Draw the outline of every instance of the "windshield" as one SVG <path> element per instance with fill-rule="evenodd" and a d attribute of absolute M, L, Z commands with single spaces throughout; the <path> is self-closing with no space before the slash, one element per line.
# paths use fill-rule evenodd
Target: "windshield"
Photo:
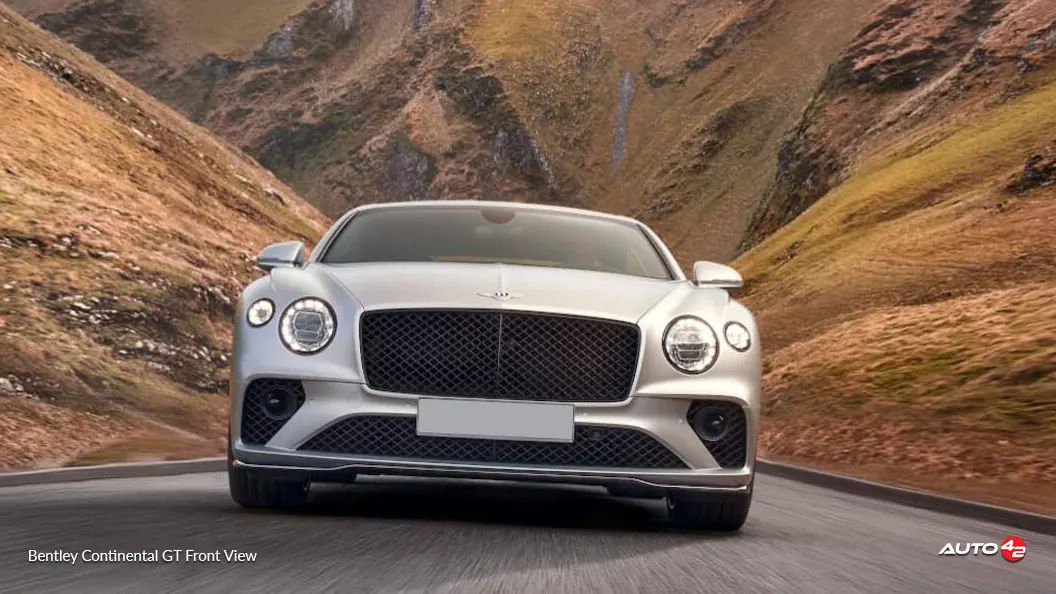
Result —
<path fill-rule="evenodd" d="M 655 246 L 640 228 L 630 224 L 571 213 L 522 210 L 514 208 L 459 206 L 434 208 L 398 208 L 369 210 L 356 215 L 342 228 L 321 260 L 325 263 L 400 262 L 463 262 L 496 263 L 567 268 L 608 272 L 670 280 L 670 274 Z"/>

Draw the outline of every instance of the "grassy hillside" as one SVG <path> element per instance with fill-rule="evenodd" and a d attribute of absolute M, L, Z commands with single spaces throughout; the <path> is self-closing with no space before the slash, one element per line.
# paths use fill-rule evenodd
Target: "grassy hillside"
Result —
<path fill-rule="evenodd" d="M 178 116 L 96 63 L 0 5 L 0 249 L 4 262 L 0 294 L 0 470 L 144 456 L 182 457 L 220 452 L 226 410 L 225 391 L 233 305 L 242 284 L 254 278 L 253 255 L 263 245 L 281 238 L 315 239 L 322 231 L 325 219 L 251 159 Z"/>
<path fill-rule="evenodd" d="M 1042 0 L 1019 2 L 980 0 L 969 2 L 937 2 L 930 0 L 894 0 L 875 13 L 830 68 L 796 125 L 787 131 L 778 151 L 778 172 L 764 194 L 761 207 L 756 211 L 743 245 L 752 246 L 778 229 L 844 180 L 862 161 L 912 143 L 936 142 L 960 125 L 995 107 L 1031 91 L 1045 78 L 1032 74 L 1052 67 L 1055 46 L 1051 32 L 1056 18 L 1056 4 Z"/>
<path fill-rule="evenodd" d="M 919 135 L 944 138 L 936 142 L 909 142 L 861 162 L 848 179 L 819 200 L 814 206 L 735 262 L 748 279 L 747 301 L 757 312 L 769 351 L 766 380 L 767 398 L 763 447 L 767 455 L 803 460 L 887 479 L 980 497 L 1050 508 L 1056 503 L 1056 466 L 1050 453 L 1056 448 L 1056 241 L 1056 177 L 1052 163 L 1056 149 L 1056 85 L 1051 72 L 1035 72 L 1038 89 L 962 125 Z"/>

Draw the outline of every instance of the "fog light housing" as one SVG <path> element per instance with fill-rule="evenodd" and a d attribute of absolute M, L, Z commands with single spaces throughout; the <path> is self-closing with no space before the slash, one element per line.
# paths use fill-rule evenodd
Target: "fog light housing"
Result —
<path fill-rule="evenodd" d="M 263 412 L 268 418 L 278 421 L 284 421 L 289 419 L 296 411 L 298 406 L 298 395 L 291 389 L 283 385 L 274 385 L 264 394 L 260 401 L 260 406 Z"/>
<path fill-rule="evenodd" d="M 692 420 L 695 429 L 698 434 L 703 440 L 711 442 L 718 441 L 725 437 L 729 433 L 731 424 L 729 416 L 727 412 L 717 407 L 706 407 L 698 411 Z"/>

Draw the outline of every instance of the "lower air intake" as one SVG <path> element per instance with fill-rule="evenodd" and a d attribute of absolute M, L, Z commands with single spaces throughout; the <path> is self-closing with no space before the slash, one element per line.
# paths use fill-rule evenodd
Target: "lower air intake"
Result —
<path fill-rule="evenodd" d="M 243 402 L 241 420 L 241 438 L 244 443 L 254 445 L 264 445 L 271 439 L 304 403 L 305 393 L 301 382 L 296 380 L 264 378 L 254 380 L 247 386 Z"/>
<path fill-rule="evenodd" d="M 299 448 L 300 450 L 362 456 L 377 456 L 442 461 L 581 467 L 656 468 L 683 469 L 687 467 L 673 452 L 652 437 L 633 429 L 580 425 L 575 426 L 574 442 L 568 443 L 455 438 L 417 435 L 415 417 L 377 416 L 359 416 L 345 419 L 319 433 Z"/>
<path fill-rule="evenodd" d="M 717 401 L 696 401 L 690 406 L 687 416 L 687 420 L 717 463 L 723 468 L 740 468 L 746 464 L 747 450 L 747 423 L 743 408 L 736 403 Z M 725 419 L 727 426 L 723 434 L 717 439 L 711 439 L 700 426 L 701 416 L 707 414 L 716 412 L 720 413 Z"/>

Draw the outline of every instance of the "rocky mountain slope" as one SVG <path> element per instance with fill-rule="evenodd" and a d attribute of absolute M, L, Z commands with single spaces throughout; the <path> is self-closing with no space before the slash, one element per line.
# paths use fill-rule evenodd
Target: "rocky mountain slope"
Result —
<path fill-rule="evenodd" d="M 278 4 L 243 1 L 179 3 L 178 10 L 156 0 L 56 0 L 46 3 L 12 0 L 39 23 L 101 59 L 123 75 L 245 150 L 331 216 L 364 201 L 427 198 L 501 198 L 567 203 L 638 214 L 657 226 L 683 258 L 732 258 L 762 194 L 776 172 L 776 148 L 833 61 L 880 0 L 807 0 L 807 4 L 761 0 L 681 0 L 677 2 L 642 2 L 635 0 L 543 0 L 521 4 L 495 0 L 399 0 L 386 3 L 338 0 Z M 224 21 L 231 22 L 231 36 L 187 27 L 188 23 Z M 242 24 L 241 12 L 274 25 L 268 35 Z"/>
<path fill-rule="evenodd" d="M 1008 503 L 1054 509 L 1056 468 L 1051 455 L 1056 443 L 1056 108 L 1056 2 L 968 2 L 942 7 L 934 2 L 900 1 L 880 10 L 846 49 L 781 147 L 781 168 L 746 242 L 763 241 L 735 262 L 749 280 L 746 300 L 756 309 L 768 343 L 766 425 L 762 444 L 769 455 L 809 461 L 856 473 Z"/>
<path fill-rule="evenodd" d="M 485 198 L 561 202 L 639 216 L 655 226 L 682 261 L 735 259 L 749 281 L 744 296 L 759 314 L 767 350 L 767 419 L 763 440 L 766 454 L 1007 503 L 1009 495 L 1023 505 L 1056 508 L 1055 468 L 1046 455 L 1056 444 L 1056 256 L 1051 238 L 1054 225 L 1056 3 L 1046 0 L 541 0 L 253 1 L 8 0 L 39 23 L 83 48 L 183 113 L 247 151 L 331 216 L 361 202 L 430 198 Z"/>
<path fill-rule="evenodd" d="M 318 238 L 325 218 L 251 159 L 198 128 L 98 64 L 0 5 L 0 255 L 5 263 L 0 278 L 0 469 L 160 456 L 184 457 L 222 452 L 227 360 L 230 347 L 230 316 L 242 284 L 254 278 L 253 257 L 261 246 L 278 238 Z"/>
<path fill-rule="evenodd" d="M 778 151 L 779 170 L 754 218 L 744 243 L 751 246 L 780 228 L 844 179 L 861 156 L 881 153 L 915 133 L 940 137 L 989 108 L 1006 103 L 1043 83 L 1048 78 L 1029 74 L 1050 67 L 1056 44 L 1056 3 L 1040 0 L 1009 2 L 994 0 L 972 0 L 965 2 L 939 2 L 920 0 L 896 0 L 879 10 L 837 59 L 807 105 L 798 123 L 787 132 Z"/>

